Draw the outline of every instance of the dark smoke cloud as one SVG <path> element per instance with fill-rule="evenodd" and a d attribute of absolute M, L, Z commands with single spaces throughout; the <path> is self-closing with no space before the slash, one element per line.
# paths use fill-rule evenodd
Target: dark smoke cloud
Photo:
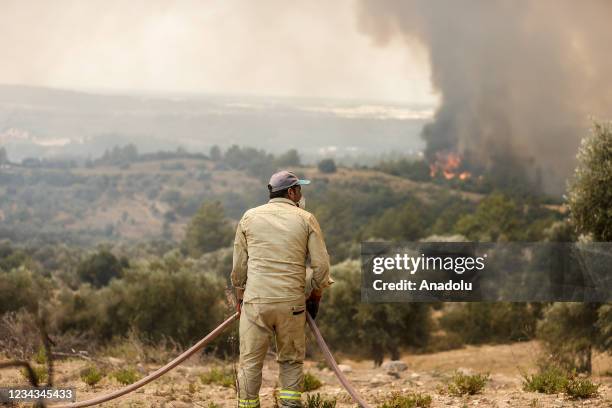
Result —
<path fill-rule="evenodd" d="M 542 187 L 551 193 L 564 190 L 564 181 L 575 165 L 575 154 L 581 138 L 586 134 L 591 117 L 604 118 L 611 116 L 612 102 L 612 31 L 610 24 L 612 1 L 607 0 L 469 1 L 393 0 L 360 1 L 360 28 L 382 44 L 399 35 L 408 42 L 424 44 L 429 53 L 432 86 L 441 93 L 441 104 L 432 123 L 422 131 L 428 145 L 428 156 L 439 150 L 456 150 L 472 157 L 474 161 L 487 170 L 494 168 L 500 159 L 520 162 L 533 179 L 537 167 L 541 169 L 544 183 Z"/>

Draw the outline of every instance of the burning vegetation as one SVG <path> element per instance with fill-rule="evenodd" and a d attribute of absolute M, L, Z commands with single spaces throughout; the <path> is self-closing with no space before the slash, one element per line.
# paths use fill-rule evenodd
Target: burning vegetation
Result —
<path fill-rule="evenodd" d="M 454 152 L 437 152 L 434 159 L 430 164 L 430 175 L 432 179 L 440 176 L 447 180 L 455 179 L 466 180 L 472 176 L 471 172 L 464 169 L 461 155 Z"/>

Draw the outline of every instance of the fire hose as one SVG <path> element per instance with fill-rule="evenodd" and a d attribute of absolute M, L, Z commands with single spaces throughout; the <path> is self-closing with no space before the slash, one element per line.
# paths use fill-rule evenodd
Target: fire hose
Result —
<path fill-rule="evenodd" d="M 204 347 L 217 337 L 239 317 L 239 313 L 234 313 L 207 335 L 190 348 L 170 362 L 152 373 L 136 382 L 116 391 L 87 400 L 63 405 L 52 405 L 52 408 L 81 408 L 103 403 L 120 397 L 133 391 L 143 386 L 165 374 Z M 319 330 L 315 322 L 307 312 L 307 321 L 324 356 L 327 362 L 343 386 L 356 403 L 362 408 L 371 408 L 361 397 L 349 382 L 338 366 Z"/>
<path fill-rule="evenodd" d="M 217 337 L 238 318 L 239 314 L 236 312 L 193 346 L 170 362 L 142 379 L 116 391 L 84 401 L 61 405 L 53 405 L 52 408 L 77 408 L 90 406 L 103 403 L 122 396 L 135 390 L 158 378 L 172 369 L 181 363 L 201 349 Z"/>
<path fill-rule="evenodd" d="M 346 390 L 357 404 L 362 408 L 370 408 L 370 407 L 357 392 L 350 383 L 344 374 L 339 368 L 336 362 L 320 332 L 315 322 L 308 313 L 306 315 L 307 321 L 324 356 L 327 362 L 332 369 L 338 379 Z"/>

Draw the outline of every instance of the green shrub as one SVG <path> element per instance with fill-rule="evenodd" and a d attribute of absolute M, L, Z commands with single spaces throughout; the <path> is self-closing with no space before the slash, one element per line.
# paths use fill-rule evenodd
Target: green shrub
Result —
<path fill-rule="evenodd" d="M 546 310 L 544 317 L 538 324 L 537 336 L 543 342 L 547 354 L 554 356 L 554 363 L 569 371 L 585 372 L 590 373 L 592 369 L 592 356 L 593 350 L 609 351 L 608 345 L 612 343 L 612 330 L 606 336 L 605 320 L 609 319 L 605 317 L 606 305 L 595 303 L 562 303 L 555 303 Z"/>
<path fill-rule="evenodd" d="M 431 180 L 430 169 L 429 165 L 425 160 L 401 158 L 402 159 L 394 160 L 381 161 L 377 167 L 381 171 L 390 174 L 403 177 L 417 181 L 427 181 Z"/>
<path fill-rule="evenodd" d="M 46 364 L 47 362 L 47 357 L 45 348 L 41 346 L 41 348 L 40 346 L 37 353 L 34 357 L 34 360 L 39 364 Z"/>
<path fill-rule="evenodd" d="M 454 304 L 445 309 L 444 313 L 440 319 L 440 324 L 447 333 L 455 336 L 453 340 L 457 343 L 461 342 L 465 344 L 499 343 L 515 341 L 528 340 L 534 336 L 539 310 L 526 303 L 519 303 L 502 302 L 498 303 L 476 303 Z"/>
<path fill-rule="evenodd" d="M 527 231 L 526 216 L 524 212 L 524 208 L 518 200 L 514 197 L 500 193 L 492 193 L 480 201 L 474 213 L 470 214 L 466 214 L 459 218 L 454 227 L 454 232 L 462 235 L 471 240 L 478 241 L 488 241 L 497 242 L 501 237 L 511 241 L 525 239 L 525 232 Z"/>
<path fill-rule="evenodd" d="M 575 377 L 567 381 L 564 391 L 570 398 L 577 399 L 585 399 L 597 396 L 600 384 L 595 384 L 588 378 Z"/>
<path fill-rule="evenodd" d="M 594 122 L 589 137 L 583 138 L 577 157 L 578 163 L 568 187 L 568 199 L 569 213 L 572 221 L 580 233 L 593 235 L 594 241 L 612 241 L 612 220 L 610 216 L 612 209 L 612 191 L 609 187 L 612 182 L 612 168 L 610 164 L 610 154 L 612 147 L 612 122 Z"/>
<path fill-rule="evenodd" d="M 326 174 L 332 173 L 336 173 L 337 169 L 335 162 L 333 159 L 327 158 L 329 159 L 324 159 L 319 162 L 317 168 L 323 173 L 328 173 Z"/>
<path fill-rule="evenodd" d="M 103 375 L 101 371 L 97 367 L 92 365 L 85 368 L 80 372 L 80 377 L 83 382 L 89 386 L 94 386 L 102 379 Z"/>
<path fill-rule="evenodd" d="M 9 271 L 18 268 L 23 265 L 28 265 L 29 256 L 27 252 L 22 249 L 13 246 L 10 240 L 2 240 L 0 243 L 0 271 Z"/>
<path fill-rule="evenodd" d="M 523 374 L 523 388 L 525 391 L 538 392 L 548 394 L 555 394 L 565 392 L 570 398 L 577 399 L 584 399 L 593 397 L 597 395 L 600 384 L 595 384 L 588 378 L 577 377 L 574 373 L 569 373 L 561 368 L 556 366 L 548 366 L 541 369 L 538 373 L 530 375 Z"/>
<path fill-rule="evenodd" d="M 198 259 L 202 254 L 216 250 L 230 245 L 233 241 L 235 231 L 226 217 L 223 205 L 218 201 L 213 202 L 206 202 L 202 204 L 190 221 L 187 227 L 184 240 L 182 245 L 190 256 Z"/>
<path fill-rule="evenodd" d="M 563 391 L 568 382 L 568 376 L 566 372 L 557 367 L 552 366 L 542 369 L 540 372 L 530 375 L 523 374 L 523 389 L 526 391 L 536 392 L 548 394 L 555 394 Z"/>
<path fill-rule="evenodd" d="M 25 267 L 20 267 L 7 272 L 0 271 L 0 315 L 12 311 L 16 311 L 23 308 L 30 312 L 35 312 L 38 308 L 39 300 L 48 299 L 48 281 L 39 274 Z"/>
<path fill-rule="evenodd" d="M 367 223 L 364 234 L 369 237 L 381 238 L 387 240 L 406 240 L 411 241 L 416 240 L 425 234 L 426 222 L 422 206 L 417 200 L 408 200 L 405 204 L 387 209 L 379 217 L 374 217 Z"/>
<path fill-rule="evenodd" d="M 332 266 L 331 274 L 335 281 L 324 298 L 324 312 L 317 321 L 329 344 L 332 349 L 341 349 L 346 353 L 374 359 L 375 363 L 380 365 L 385 355 L 390 355 L 393 360 L 399 359 L 400 348 L 423 348 L 428 343 L 431 325 L 430 305 L 422 303 L 384 304 L 366 304 L 360 302 L 360 290 L 361 280 L 360 261 L 350 260 Z"/>
<path fill-rule="evenodd" d="M 82 286 L 78 291 L 63 290 L 60 294 L 60 304 L 54 314 L 57 325 L 61 331 L 91 332 L 93 337 L 102 341 L 107 341 L 127 333 L 132 329 L 136 331 L 144 344 L 157 343 L 167 340 L 176 342 L 181 346 L 187 346 L 200 339 L 203 333 L 211 332 L 223 319 L 224 307 L 223 299 L 224 293 L 222 279 L 193 266 L 188 260 L 180 257 L 174 260 L 166 259 L 140 263 L 125 270 L 121 279 L 113 279 L 108 286 L 96 290 L 87 285 Z M 230 346 L 221 340 L 216 348 L 221 354 Z"/>
<path fill-rule="evenodd" d="M 103 249 L 98 252 L 91 255 L 78 266 L 77 273 L 82 281 L 91 283 L 94 287 L 100 287 L 105 286 L 109 283 L 111 279 L 119 277 L 123 269 L 122 262 L 107 249 Z"/>
<path fill-rule="evenodd" d="M 336 408 L 336 399 L 327 399 L 320 397 L 322 396 L 318 393 L 315 395 L 307 395 L 306 400 L 305 408 Z"/>
<path fill-rule="evenodd" d="M 322 382 L 314 375 L 310 373 L 306 372 L 304 376 L 304 392 L 307 392 L 315 390 L 321 387 L 322 386 Z"/>
<path fill-rule="evenodd" d="M 457 372 L 453 377 L 448 385 L 448 390 L 449 394 L 457 396 L 469 395 L 473 395 L 481 393 L 489 380 L 489 374 L 479 374 L 469 375 Z"/>
<path fill-rule="evenodd" d="M 212 368 L 211 370 L 207 372 L 200 375 L 200 379 L 203 384 L 217 384 L 228 388 L 235 387 L 235 380 L 233 372 L 231 370 L 224 368 L 220 369 L 216 368 Z"/>
<path fill-rule="evenodd" d="M 390 398 L 384 401 L 382 405 L 379 405 L 379 408 L 426 408 L 430 407 L 432 403 L 432 397 L 426 394 L 414 393 L 410 393 L 406 395 L 403 395 L 399 393 L 393 393 Z"/>
<path fill-rule="evenodd" d="M 42 366 L 32 365 L 32 369 L 37 382 L 39 385 L 47 380 L 48 376 L 47 369 L 45 366 Z M 29 381 L 30 379 L 28 371 L 25 367 L 21 371 L 22 376 L 27 380 Z"/>
<path fill-rule="evenodd" d="M 127 368 L 121 369 L 113 373 L 113 377 L 122 384 L 127 385 L 131 384 L 139 380 L 140 376 L 133 367 L 129 367 Z"/>
<path fill-rule="evenodd" d="M 129 364 L 146 363 L 160 364 L 165 363 L 177 356 L 183 350 L 172 339 L 165 336 L 158 340 L 154 341 L 146 341 L 135 329 L 130 329 L 127 336 L 116 337 L 100 348 L 100 354 L 105 356 L 117 358 L 125 361 Z"/>

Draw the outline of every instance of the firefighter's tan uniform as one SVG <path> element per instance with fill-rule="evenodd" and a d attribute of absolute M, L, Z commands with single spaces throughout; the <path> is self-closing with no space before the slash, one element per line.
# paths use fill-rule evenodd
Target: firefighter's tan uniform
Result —
<path fill-rule="evenodd" d="M 296 206 L 294 202 L 286 198 L 272 198 L 268 203 L 246 211 L 237 227 L 234 245 L 233 267 L 231 277 L 233 287 L 245 289 L 239 329 L 240 333 L 240 360 L 238 376 L 238 397 L 239 407 L 258 407 L 263 364 L 271 339 L 275 338 L 281 390 L 279 396 L 281 407 L 301 407 L 301 393 L 303 385 L 303 362 L 305 351 L 305 286 L 321 290 L 332 282 L 329 275 L 329 259 L 321 229 L 314 215 Z M 306 283 L 306 265 L 309 257 L 313 277 Z"/>

